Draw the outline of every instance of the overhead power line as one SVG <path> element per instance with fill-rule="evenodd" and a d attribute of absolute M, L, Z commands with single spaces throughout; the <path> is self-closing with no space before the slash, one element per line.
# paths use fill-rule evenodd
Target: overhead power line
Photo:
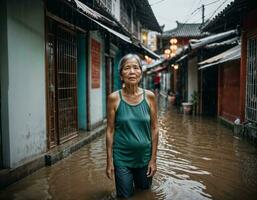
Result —
<path fill-rule="evenodd" d="M 215 8 L 215 10 L 209 18 L 210 19 L 214 16 L 221 6 L 222 6 L 229 0 L 224 0 L 217 8 L 216 10 Z"/>
<path fill-rule="evenodd" d="M 207 6 L 208 6 L 218 2 L 222 0 L 217 0 L 212 2 L 211 2 L 207 4 L 204 5 Z"/>
<path fill-rule="evenodd" d="M 216 0 L 211 2 L 210 2 L 206 4 L 202 5 L 197 8 L 189 15 L 188 19 L 185 20 L 184 24 L 185 24 L 195 16 L 195 14 L 197 14 L 203 7 L 204 6 L 205 7 L 216 3 L 222 0 Z M 198 3 L 198 5 L 203 1 L 200 0 Z M 221 6 L 225 3 L 223 1 L 223 4 Z M 204 18 L 204 16 L 201 17 Z M 224 0 L 226 1 L 228 0 Z M 217 9 L 219 9 L 218 7 Z"/>
<path fill-rule="evenodd" d="M 158 4 L 166 0 L 160 0 L 156 2 L 155 2 L 149 5 L 152 6 Z"/>
<path fill-rule="evenodd" d="M 207 4 L 204 4 L 205 7 L 211 5 L 220 1 L 221 0 L 218 0 L 211 2 Z M 202 4 L 201 6 L 194 10 L 191 14 L 192 14 L 198 10 L 200 10 L 202 8 Z"/>

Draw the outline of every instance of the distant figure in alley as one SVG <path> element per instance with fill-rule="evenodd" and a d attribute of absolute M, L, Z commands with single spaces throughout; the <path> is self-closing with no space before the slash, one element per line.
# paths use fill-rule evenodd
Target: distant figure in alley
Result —
<path fill-rule="evenodd" d="M 109 179 L 113 179 L 115 176 L 115 181 L 117 197 L 121 197 L 126 198 L 131 197 L 136 189 L 143 190 L 150 189 L 152 181 L 152 178 L 156 172 L 157 168 L 156 160 L 157 156 L 158 135 L 157 106 L 155 96 L 151 91 L 140 88 L 139 84 L 142 77 L 142 68 L 140 58 L 134 54 L 128 54 L 122 58 L 119 65 L 120 77 L 124 87 L 120 90 L 110 94 L 108 98 L 107 117 L 107 131 L 106 135 L 107 161 L 106 174 Z"/>
<path fill-rule="evenodd" d="M 160 86 L 161 82 L 161 78 L 160 73 L 157 73 L 154 78 L 154 88 L 155 94 L 159 94 L 157 93 L 159 92 L 161 87 L 160 88 L 161 84 Z"/>

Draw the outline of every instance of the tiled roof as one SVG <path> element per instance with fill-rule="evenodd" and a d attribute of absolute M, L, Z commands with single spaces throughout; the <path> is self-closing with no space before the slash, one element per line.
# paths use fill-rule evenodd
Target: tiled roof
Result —
<path fill-rule="evenodd" d="M 231 2 L 230 2 L 226 7 L 211 19 L 207 21 L 203 27 L 202 28 L 203 31 L 216 32 L 220 32 L 226 30 L 234 29 L 238 27 L 241 23 L 241 21 L 248 12 L 257 8 L 257 1 L 255 0 L 235 0 Z"/>
<path fill-rule="evenodd" d="M 229 37 L 234 36 L 238 34 L 238 32 L 235 28 L 235 30 L 232 30 L 216 34 L 206 37 L 202 38 L 203 39 L 198 39 L 190 40 L 190 45 L 191 49 L 194 49 L 199 48 L 211 43 L 216 42 Z"/>
<path fill-rule="evenodd" d="M 174 29 L 167 31 L 164 32 L 162 36 L 165 37 L 172 37 L 170 36 L 179 37 L 200 37 L 208 35 L 207 33 L 201 33 L 201 32 L 200 28 L 202 24 L 200 23 L 181 23 L 177 21 L 177 27 Z"/>
<path fill-rule="evenodd" d="M 158 32 L 162 32 L 162 31 L 156 18 L 150 5 L 149 4 L 148 0 L 136 0 L 134 1 L 136 8 L 136 12 L 144 28 L 146 28 L 150 30 Z"/>
<path fill-rule="evenodd" d="M 234 60 L 240 59 L 241 57 L 241 46 L 240 44 L 236 46 L 217 55 L 210 58 L 199 63 L 198 64 L 202 66 L 199 69 L 199 70 L 202 69 L 215 65 L 223 63 Z"/>

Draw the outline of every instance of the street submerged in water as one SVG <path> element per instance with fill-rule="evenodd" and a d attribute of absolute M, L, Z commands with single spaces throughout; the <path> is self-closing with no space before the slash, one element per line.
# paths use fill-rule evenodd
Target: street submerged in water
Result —
<path fill-rule="evenodd" d="M 219 124 L 215 119 L 197 116 L 188 115 L 184 115 L 178 112 L 165 98 L 159 97 L 159 127 L 160 131 L 158 151 L 158 170 L 154 178 L 152 189 L 151 191 L 137 192 L 131 199 L 135 200 L 148 199 L 158 199 L 162 200 L 167 199 L 179 199 L 183 200 L 188 199 L 216 199 L 220 200 L 237 199 L 251 200 L 257 198 L 257 148 L 252 144 L 240 138 L 233 136 L 232 131 Z M 64 200 L 69 199 L 84 200 L 115 199 L 115 190 L 114 183 L 107 179 L 105 175 L 106 154 L 105 149 L 105 137 L 101 136 L 92 142 L 66 158 L 52 166 L 43 168 L 29 176 L 0 191 L 0 199 L 27 199 L 60 199 Z"/>

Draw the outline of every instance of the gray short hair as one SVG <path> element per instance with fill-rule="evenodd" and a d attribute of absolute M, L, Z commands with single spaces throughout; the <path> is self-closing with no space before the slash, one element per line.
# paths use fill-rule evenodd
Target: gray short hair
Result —
<path fill-rule="evenodd" d="M 136 62 L 137 60 L 139 66 L 142 72 L 142 65 L 141 60 L 139 56 L 135 54 L 128 54 L 123 57 L 122 58 L 119 63 L 119 70 L 120 76 L 124 65 L 128 60 L 132 59 L 136 59 Z"/>

